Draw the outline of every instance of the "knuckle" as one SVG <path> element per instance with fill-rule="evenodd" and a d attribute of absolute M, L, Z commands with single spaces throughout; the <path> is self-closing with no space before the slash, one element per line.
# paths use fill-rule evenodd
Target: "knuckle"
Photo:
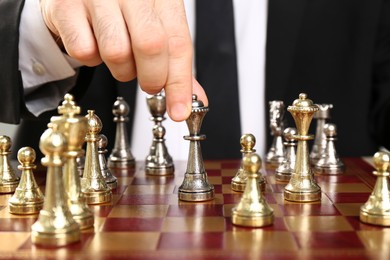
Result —
<path fill-rule="evenodd" d="M 134 51 L 142 54 L 148 56 L 154 56 L 159 54 L 163 52 L 166 48 L 167 44 L 167 40 L 164 34 L 160 33 L 156 33 L 154 32 L 152 33 L 144 34 L 138 37 L 133 40 L 133 45 Z"/>

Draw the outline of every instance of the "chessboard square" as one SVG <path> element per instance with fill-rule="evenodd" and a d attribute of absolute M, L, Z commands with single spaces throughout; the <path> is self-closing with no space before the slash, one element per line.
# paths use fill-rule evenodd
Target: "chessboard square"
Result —
<path fill-rule="evenodd" d="M 287 204 L 281 205 L 281 207 L 283 211 L 283 215 L 286 216 L 331 216 L 340 215 L 339 211 L 332 205 L 320 204 L 298 203 L 294 204 Z"/>
<path fill-rule="evenodd" d="M 175 178 L 172 176 L 143 176 L 139 177 L 138 176 L 134 177 L 132 182 L 131 185 L 174 185 L 175 183 Z"/>
<path fill-rule="evenodd" d="M 221 166 L 221 162 L 217 161 L 209 160 L 204 160 L 204 167 L 207 169 L 217 169 L 217 170 L 222 168 Z"/>
<path fill-rule="evenodd" d="M 227 194 L 222 194 L 224 199 L 224 204 L 236 204 L 240 202 L 241 198 L 243 193 L 241 193 L 235 192 L 237 193 Z"/>
<path fill-rule="evenodd" d="M 168 205 L 170 200 L 170 196 L 171 197 L 175 195 L 159 194 L 154 194 L 156 195 L 149 194 L 145 194 L 147 195 L 123 195 L 119 201 L 118 200 L 118 205 Z"/>
<path fill-rule="evenodd" d="M 16 232 L 27 232 L 31 231 L 31 225 L 35 223 L 36 222 L 36 218 L 4 218 L 0 219 L 0 232 L 5 232 L 9 231 Z"/>
<path fill-rule="evenodd" d="M 296 232 L 309 232 L 307 231 L 315 232 L 320 231 L 324 232 L 328 232 L 335 231 L 333 232 L 341 231 L 339 232 L 346 231 L 352 231 L 353 229 L 349 223 L 344 217 L 340 216 L 285 216 L 284 219 L 289 231 Z"/>
<path fill-rule="evenodd" d="M 166 216 L 167 214 L 168 209 L 169 205 L 116 205 L 112 210 L 108 216 L 108 218 L 161 218 Z"/>
<path fill-rule="evenodd" d="M 222 169 L 221 172 L 221 176 L 226 178 L 230 178 L 230 180 L 236 175 L 239 169 L 239 166 L 238 168 L 228 169 Z"/>
<path fill-rule="evenodd" d="M 210 249 L 223 249 L 224 245 L 224 236 L 223 232 L 201 232 L 203 233 L 197 232 L 194 233 L 190 232 L 185 232 L 181 233 L 162 233 L 158 245 L 158 249 L 203 249 L 201 250 Z"/>
<path fill-rule="evenodd" d="M 92 255 L 96 252 L 106 251 L 118 251 L 127 250 L 125 251 L 134 250 L 154 250 L 156 249 L 160 234 L 159 232 L 102 232 L 95 234 L 90 243 L 86 248 L 86 250 L 91 251 Z"/>
<path fill-rule="evenodd" d="M 390 246 L 389 248 L 390 240 L 390 229 L 386 228 L 385 229 L 377 230 L 376 231 L 370 230 L 357 231 L 357 235 L 358 235 L 362 242 L 368 250 L 376 252 L 383 256 L 387 256 L 387 258 L 382 258 L 385 259 L 389 259 L 390 253 Z"/>
<path fill-rule="evenodd" d="M 343 231 L 339 231 L 321 232 L 305 232 L 305 231 L 293 233 L 297 241 L 300 248 L 313 250 L 314 249 L 330 249 L 334 250 L 339 249 L 343 249 L 343 250 L 355 248 L 364 249 L 364 245 L 359 238 L 356 232 L 350 231 Z"/>
<path fill-rule="evenodd" d="M 107 218 L 103 225 L 101 229 L 104 232 L 122 232 L 137 231 L 141 232 L 160 231 L 162 226 L 163 218 Z"/>
<path fill-rule="evenodd" d="M 117 177 L 118 186 L 127 186 L 131 184 L 133 180 L 133 177 Z"/>
<path fill-rule="evenodd" d="M 170 205 L 169 208 L 167 215 L 169 217 L 195 217 L 216 216 L 222 216 L 223 214 L 223 205 L 221 204 L 203 204 L 193 203 L 191 204 L 186 204 Z"/>
<path fill-rule="evenodd" d="M 184 217 L 186 218 L 180 217 L 168 217 L 164 219 L 162 229 L 163 232 L 177 233 L 178 232 L 222 232 L 226 230 L 225 217 Z"/>
<path fill-rule="evenodd" d="M 222 177 L 220 176 L 209 176 L 207 177 L 210 184 L 217 185 L 221 185 L 222 183 Z"/>
<path fill-rule="evenodd" d="M 176 186 L 171 184 L 169 185 L 131 185 L 127 187 L 123 194 L 126 195 L 135 195 L 154 194 L 161 194 L 159 195 L 166 194 L 172 194 L 175 187 Z"/>
<path fill-rule="evenodd" d="M 229 161 L 230 160 L 226 161 L 222 161 L 221 164 L 221 168 L 224 169 L 233 169 L 238 170 L 240 168 L 241 164 L 241 160 L 233 160 Z"/>
<path fill-rule="evenodd" d="M 210 176 L 221 176 L 221 170 L 219 169 L 207 169 L 207 175 Z"/>
<path fill-rule="evenodd" d="M 334 205 L 343 216 L 358 216 L 360 213 L 360 209 L 362 205 L 362 203 L 335 203 Z"/>
<path fill-rule="evenodd" d="M 346 218 L 350 224 L 352 227 L 353 225 L 354 230 L 361 231 L 381 231 L 388 228 L 378 225 L 374 225 L 362 222 L 363 221 L 360 221 L 359 213 L 357 216 L 347 216 Z"/>
<path fill-rule="evenodd" d="M 357 176 L 353 175 L 316 175 L 316 179 L 318 184 L 322 187 L 323 184 L 332 183 L 340 183 L 338 184 L 345 183 L 361 183 L 361 181 Z"/>
<path fill-rule="evenodd" d="M 107 217 L 110 213 L 113 207 L 112 205 L 103 205 L 95 204 L 93 205 L 89 205 L 89 207 L 91 210 L 94 216 L 103 217 Z"/>
<path fill-rule="evenodd" d="M 222 180 L 222 184 L 225 185 L 231 185 L 232 179 L 234 177 L 228 176 L 221 176 Z"/>
<path fill-rule="evenodd" d="M 322 192 L 331 193 L 335 193 L 339 192 L 350 193 L 359 192 L 357 193 L 366 192 L 371 192 L 371 190 L 368 186 L 363 183 L 322 183 L 320 184 Z"/>
<path fill-rule="evenodd" d="M 332 193 L 328 193 L 326 194 L 329 198 L 334 204 L 339 203 L 360 203 L 364 204 L 368 199 L 371 193 L 367 192 L 352 192 L 354 193 L 348 192 L 336 192 Z"/>
<path fill-rule="evenodd" d="M 15 251 L 23 245 L 30 238 L 31 232 L 0 232 L 0 242 L 1 240 L 0 247 L 0 259 L 4 252 L 10 252 Z"/>
<path fill-rule="evenodd" d="M 233 190 L 231 184 L 231 182 L 227 183 L 229 184 L 222 184 L 222 193 L 225 194 L 242 194 L 242 192 L 238 192 Z"/>

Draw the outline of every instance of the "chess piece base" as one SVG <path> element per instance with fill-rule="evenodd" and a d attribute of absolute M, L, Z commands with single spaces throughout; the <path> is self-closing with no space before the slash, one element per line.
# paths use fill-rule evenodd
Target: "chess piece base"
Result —
<path fill-rule="evenodd" d="M 0 193 L 11 193 L 15 192 L 16 188 L 18 187 L 19 181 L 15 181 L 11 182 L 5 182 L 1 184 L 0 185 Z"/>
<path fill-rule="evenodd" d="M 188 192 L 180 191 L 179 189 L 178 195 L 179 199 L 185 201 L 206 201 L 214 199 L 214 189 L 212 189 L 208 191 L 196 192 Z"/>
<path fill-rule="evenodd" d="M 145 167 L 145 173 L 148 175 L 156 176 L 160 176 L 173 175 L 174 173 L 174 166 L 168 166 L 166 167 Z"/>
<path fill-rule="evenodd" d="M 116 178 L 115 181 L 110 182 L 106 182 L 107 186 L 112 190 L 115 190 L 117 188 L 118 184 Z"/>
<path fill-rule="evenodd" d="M 74 220 L 79 224 L 81 230 L 82 229 L 86 229 L 90 228 L 94 226 L 94 218 L 92 214 L 87 214 L 89 215 L 79 216 L 73 216 Z"/>
<path fill-rule="evenodd" d="M 390 214 L 382 215 L 371 214 L 368 212 L 361 210 L 360 213 L 360 221 L 362 221 L 362 222 L 374 225 L 386 226 L 390 226 Z"/>
<path fill-rule="evenodd" d="M 135 168 L 135 161 L 134 159 L 128 160 L 115 160 L 112 158 L 110 158 L 108 162 L 108 167 L 113 168 Z"/>
<path fill-rule="evenodd" d="M 54 232 L 50 232 L 38 231 L 34 229 L 35 223 L 32 227 L 31 238 L 33 244 L 42 245 L 40 246 L 58 247 L 65 246 L 80 241 L 80 230 L 79 226 L 75 221 L 68 229 L 63 231 L 63 232 L 58 231 Z"/>
<path fill-rule="evenodd" d="M 317 201 L 321 200 L 321 190 L 310 192 L 295 192 L 284 189 L 284 199 L 289 201 L 298 202 L 308 202 Z"/>
<path fill-rule="evenodd" d="M 236 211 L 233 210 L 232 215 L 232 222 L 234 225 L 250 227 L 261 227 L 271 225 L 273 224 L 274 217 L 273 214 L 262 216 L 258 214 L 254 214 L 253 216 L 249 216 L 241 215 Z"/>
<path fill-rule="evenodd" d="M 339 175 L 344 173 L 345 169 L 346 168 L 338 166 L 330 167 L 325 167 L 315 166 L 314 169 L 313 168 L 315 174 L 322 175 Z"/>
<path fill-rule="evenodd" d="M 102 191 L 97 191 L 87 192 L 83 192 L 87 204 L 99 204 L 106 203 L 111 201 L 112 195 L 111 190 L 106 190 Z"/>
<path fill-rule="evenodd" d="M 41 209 L 42 209 L 43 205 L 43 201 L 39 203 L 31 203 L 24 205 L 9 203 L 9 211 L 11 214 L 24 215 L 34 214 L 38 214 Z"/>
<path fill-rule="evenodd" d="M 231 188 L 233 191 L 240 192 L 244 192 L 246 186 L 246 182 L 244 183 L 236 182 L 232 181 L 231 184 Z M 265 191 L 265 181 L 264 179 L 259 181 L 259 187 L 262 193 L 263 192 Z"/>
<path fill-rule="evenodd" d="M 291 177 L 291 173 L 277 172 L 275 174 L 275 180 L 279 182 L 289 183 L 288 182 L 290 181 Z"/>

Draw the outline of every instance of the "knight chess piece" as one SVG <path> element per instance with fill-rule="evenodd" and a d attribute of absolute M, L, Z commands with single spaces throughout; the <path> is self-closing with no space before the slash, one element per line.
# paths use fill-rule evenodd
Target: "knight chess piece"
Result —
<path fill-rule="evenodd" d="M 375 185 L 372 192 L 367 201 L 360 209 L 360 221 L 370 224 L 384 226 L 390 226 L 390 205 L 389 178 L 390 154 L 385 152 L 378 152 L 374 155 L 373 159 L 375 170 L 373 173 L 377 178 Z"/>
<path fill-rule="evenodd" d="M 35 177 L 34 179 L 33 169 L 36 169 L 36 165 L 34 163 L 36 158 L 36 154 L 33 148 L 29 147 L 24 147 L 18 150 L 17 158 L 20 164 L 18 168 L 22 172 L 19 184 L 15 191 L 15 192 L 8 202 L 9 208 L 10 213 L 23 215 L 26 214 L 37 214 L 42 209 L 44 201 L 44 196 L 36 182 Z"/>
<path fill-rule="evenodd" d="M 86 199 L 87 204 L 98 204 L 110 202 L 112 197 L 112 193 L 105 180 L 101 171 L 98 156 L 98 142 L 100 138 L 99 134 L 102 128 L 102 123 L 99 117 L 95 114 L 94 110 L 88 110 L 88 114 L 86 117 L 88 120 L 88 131 L 85 139 L 87 143 L 85 161 L 84 171 L 83 176 L 81 179 L 81 190 L 84 195 Z"/>
<path fill-rule="evenodd" d="M 285 107 L 283 101 L 275 100 L 269 102 L 270 110 L 269 109 L 270 119 L 270 126 L 271 134 L 273 137 L 272 143 L 266 155 L 266 163 L 272 167 L 276 167 L 284 160 L 285 152 L 283 141 L 282 134 L 284 130 L 284 111 Z"/>
<path fill-rule="evenodd" d="M 242 162 L 243 168 L 247 173 L 247 182 L 245 190 L 239 203 L 236 207 L 232 209 L 232 223 L 235 225 L 251 227 L 261 227 L 273 224 L 274 217 L 273 213 L 273 209 L 268 205 L 262 194 L 258 183 L 258 179 L 261 174 L 260 170 L 261 168 L 261 157 L 254 153 L 244 155 Z"/>
<path fill-rule="evenodd" d="M 334 105 L 330 104 L 318 104 L 319 109 L 314 115 L 314 119 L 316 119 L 316 130 L 314 142 L 312 148 L 310 155 L 310 160 L 313 165 L 317 163 L 317 162 L 321 157 L 325 150 L 326 146 L 326 137 L 324 131 L 324 126 L 330 118 L 330 112 Z"/>
<path fill-rule="evenodd" d="M 106 182 L 106 183 L 111 190 L 113 190 L 117 188 L 118 184 L 117 178 L 113 175 L 111 171 L 107 165 L 106 156 L 107 152 L 108 152 L 106 148 L 107 148 L 108 140 L 106 136 L 102 134 L 100 134 L 100 138 L 98 142 L 98 156 L 100 168 L 103 176 Z"/>
<path fill-rule="evenodd" d="M 64 135 L 67 141 L 67 145 L 63 155 L 64 158 L 63 175 L 64 188 L 68 198 L 69 208 L 75 221 L 79 224 L 81 229 L 86 229 L 94 226 L 94 217 L 92 212 L 87 205 L 85 196 L 81 191 L 80 177 L 77 162 L 77 158 L 81 156 L 84 152 L 82 149 L 88 129 L 87 117 L 80 116 L 81 109 L 76 104 L 72 95 L 66 94 L 62 103 L 57 109 L 60 116 L 55 116 L 51 118 L 51 124 L 56 124 L 57 129 Z"/>
<path fill-rule="evenodd" d="M 247 181 L 247 174 L 243 167 L 242 162 L 240 166 L 240 167 L 231 182 L 231 186 L 232 190 L 239 192 L 244 192 Z M 255 136 L 251 134 L 245 134 L 240 137 L 241 152 L 243 156 L 254 153 L 256 151 L 254 148 L 256 141 Z M 265 180 L 262 174 L 259 178 L 259 184 L 261 191 L 265 191 Z"/>
<path fill-rule="evenodd" d="M 170 175 L 174 173 L 174 166 L 172 158 L 168 152 L 165 142 L 164 136 L 166 131 L 161 121 L 165 120 L 164 115 L 166 111 L 166 105 L 165 96 L 160 93 L 158 94 L 147 97 L 147 102 L 151 115 L 152 115 L 151 120 L 154 121 L 153 131 L 153 141 L 148 154 L 145 161 L 145 170 L 146 174 L 159 176 L 164 175 Z"/>
<path fill-rule="evenodd" d="M 337 140 L 337 127 L 333 124 L 328 123 L 324 125 L 324 133 L 326 137 L 326 145 L 322 155 L 315 165 L 314 168 L 315 173 L 320 174 L 342 174 L 345 170 L 344 164 L 338 155 L 335 146 L 335 140 Z"/>
<path fill-rule="evenodd" d="M 56 129 L 56 125 L 53 125 L 42 134 L 40 141 L 40 149 L 45 156 L 41 161 L 43 165 L 47 167 L 47 171 L 45 197 L 43 207 L 39 214 L 38 219 L 32 226 L 31 238 L 32 243 L 45 246 L 63 246 L 80 241 L 80 228 L 78 224 L 73 218 L 72 214 L 69 209 L 67 195 L 64 188 L 62 173 L 63 160 L 62 153 L 66 151 L 67 144 L 65 136 Z"/>
<path fill-rule="evenodd" d="M 19 178 L 16 174 L 10 162 L 9 157 L 11 151 L 10 149 L 12 144 L 11 139 L 9 136 L 2 135 L 1 137 L 0 135 L 0 193 L 13 193 L 16 189 L 19 183 Z"/>
<path fill-rule="evenodd" d="M 290 127 L 289 127 L 284 130 L 283 135 L 285 140 L 284 144 L 286 152 L 286 155 L 284 160 L 278 167 L 275 171 L 275 177 L 276 181 L 283 182 L 288 182 L 290 179 L 293 172 L 294 172 L 296 159 L 296 149 L 297 143 L 294 137 L 297 133 L 296 128 Z"/>
<path fill-rule="evenodd" d="M 114 122 L 116 122 L 116 127 L 115 140 L 114 147 L 108 159 L 108 166 L 115 168 L 135 168 L 135 159 L 131 152 L 130 147 L 127 128 L 126 123 L 128 120 L 129 107 L 126 101 L 121 97 L 117 97 L 117 99 L 113 105 L 112 111 L 114 115 Z"/>
<path fill-rule="evenodd" d="M 317 201 L 321 199 L 321 189 L 315 181 L 313 172 L 311 168 L 309 156 L 308 141 L 309 140 L 313 139 L 313 135 L 308 134 L 309 127 L 314 114 L 318 109 L 317 105 L 313 104 L 312 100 L 308 99 L 306 93 L 301 93 L 298 99 L 294 100 L 293 104 L 286 109 L 293 115 L 298 135 L 292 137 L 297 140 L 296 161 L 294 171 L 291 176 L 289 183 L 285 186 L 284 193 L 284 197 L 286 200 L 298 202 L 306 202 Z"/>
<path fill-rule="evenodd" d="M 186 121 L 189 130 L 189 134 L 183 138 L 190 141 L 189 153 L 186 172 L 185 171 L 184 179 L 178 191 L 179 200 L 190 201 L 201 201 L 212 200 L 214 197 L 214 186 L 208 182 L 207 174 L 205 170 L 201 150 L 200 141 L 205 140 L 206 136 L 199 133 L 203 119 L 209 108 L 205 106 L 202 101 L 198 100 L 196 95 L 192 95 L 192 113 Z"/>

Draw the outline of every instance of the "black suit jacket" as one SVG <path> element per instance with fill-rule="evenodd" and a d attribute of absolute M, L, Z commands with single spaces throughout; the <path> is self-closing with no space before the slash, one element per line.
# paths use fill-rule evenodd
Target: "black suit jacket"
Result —
<path fill-rule="evenodd" d="M 338 152 L 344 156 L 372 155 L 381 144 L 390 147 L 389 129 L 390 109 L 390 5 L 388 0 L 319 0 L 315 1 L 305 0 L 270 0 L 269 4 L 266 61 L 266 101 L 278 99 L 284 101 L 288 106 L 303 91 L 316 103 L 332 103 L 334 107 L 332 113 L 332 120 L 338 127 L 339 140 L 337 144 Z M 18 23 L 23 0 L 0 0 L 0 17 L 7 17 L 0 27 L 0 55 L 5 58 L 0 59 L 0 89 L 8 98 L 4 102 L 0 102 L 0 121 L 11 123 L 18 123 L 20 118 L 27 115 L 24 105 L 22 88 L 17 62 Z M 95 108 L 97 104 L 105 111 L 109 110 L 117 93 L 113 92 L 112 85 L 119 85 L 112 78 L 104 67 L 99 67 L 100 73 L 85 73 L 86 77 L 81 77 L 75 90 L 79 90 L 93 82 L 83 100 L 89 100 L 90 95 L 101 96 L 105 93 L 111 93 L 109 97 L 91 103 Z M 208 140 L 208 148 L 204 150 L 204 159 L 240 157 L 239 136 L 234 140 Z M 227 154 L 213 154 L 211 148 L 216 145 L 227 146 L 226 150 L 237 151 Z M 204 124 L 213 124 L 218 122 L 219 115 L 208 114 Z M 286 113 L 290 126 L 294 126 L 291 116 Z M 210 106 L 217 97 L 209 96 Z M 228 127 L 215 126 L 226 132 Z M 38 133 L 47 126 L 45 121 Z M 209 86 L 205 84 L 206 93 L 208 88 L 221 86 Z M 19 146 L 25 145 L 28 140 L 24 140 Z M 107 130 L 112 136 L 114 131 Z M 27 139 L 31 140 L 31 134 Z"/>

